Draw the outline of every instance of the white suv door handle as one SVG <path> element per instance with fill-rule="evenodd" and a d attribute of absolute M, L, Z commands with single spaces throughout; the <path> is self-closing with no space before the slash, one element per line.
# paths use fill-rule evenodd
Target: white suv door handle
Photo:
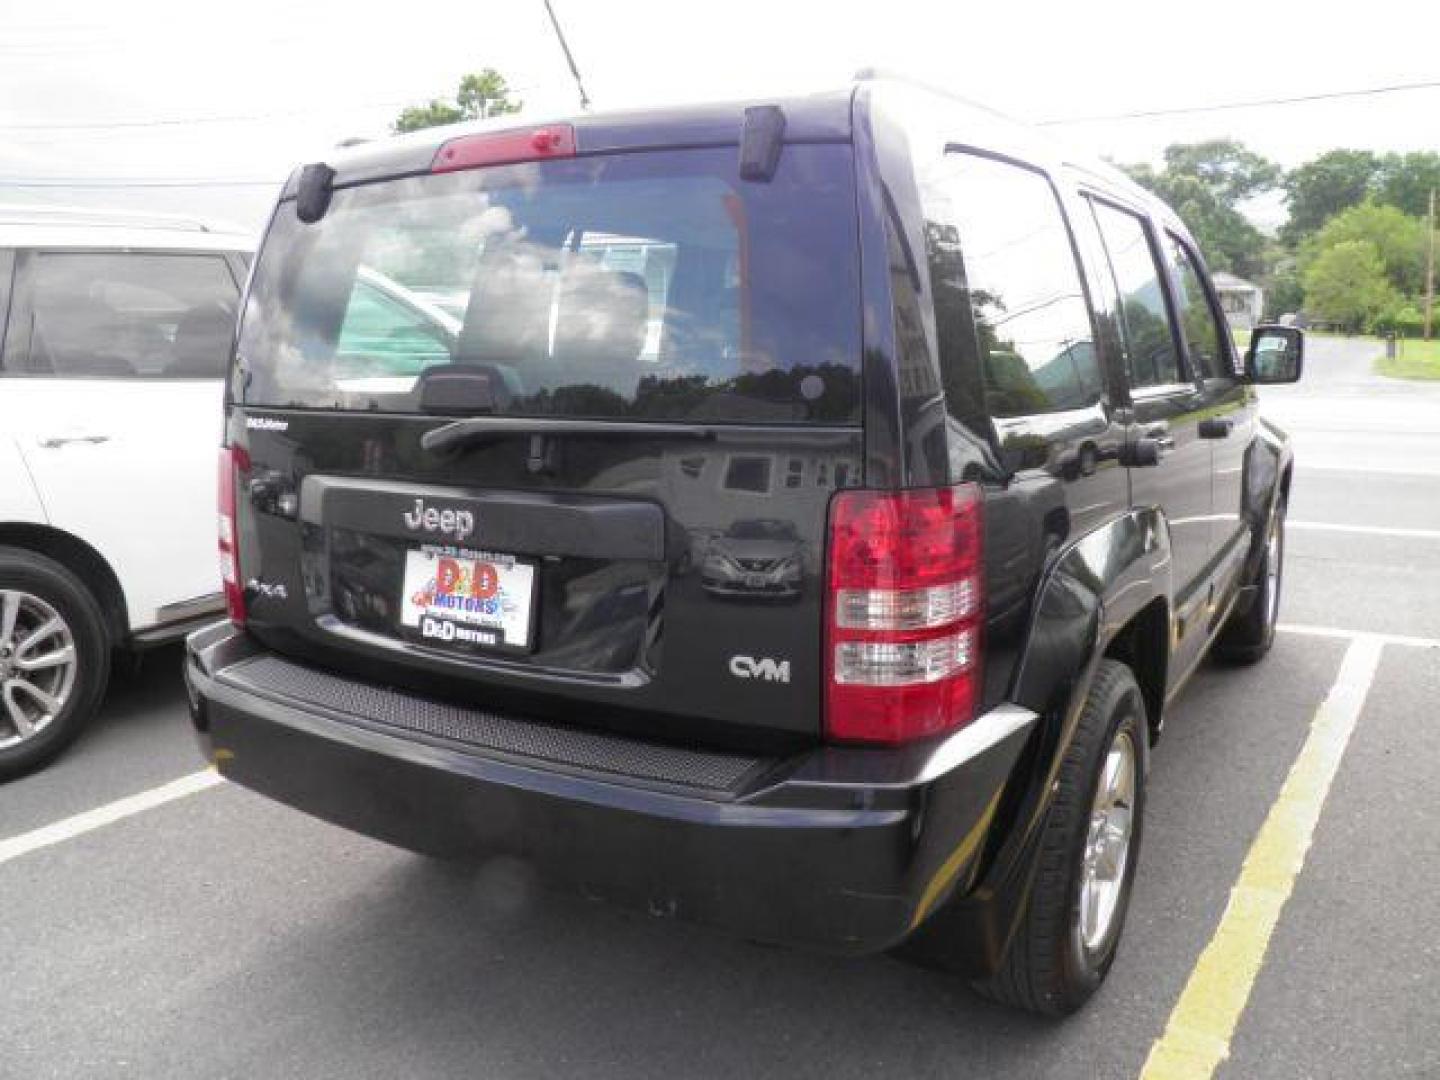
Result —
<path fill-rule="evenodd" d="M 110 441 L 111 436 L 107 434 L 78 434 L 71 434 L 42 437 L 38 439 L 38 445 L 44 448 L 59 448 L 72 443 L 86 443 L 97 445 Z"/>

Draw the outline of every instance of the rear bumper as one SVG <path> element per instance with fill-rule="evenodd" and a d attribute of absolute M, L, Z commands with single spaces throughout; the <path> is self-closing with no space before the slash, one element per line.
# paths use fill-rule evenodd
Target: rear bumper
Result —
<path fill-rule="evenodd" d="M 542 879 L 660 914 L 712 924 L 751 938 L 853 953 L 875 952 L 897 944 L 952 896 L 972 886 L 1003 791 L 1035 722 L 1035 714 L 1006 705 L 938 744 L 890 751 L 827 747 L 787 760 L 741 759 L 592 734 L 543 743 L 544 759 L 505 739 L 506 724 L 523 733 L 550 727 L 478 712 L 482 726 L 466 728 L 466 710 L 315 672 L 267 653 L 227 624 L 200 631 L 188 641 L 186 674 L 192 717 L 206 753 L 228 779 L 336 824 L 411 849 L 462 857 L 517 856 L 532 863 Z M 492 745 L 483 749 L 454 736 L 480 730 Z M 644 762 L 644 777 L 622 773 L 626 761 Z M 372 700 L 382 705 L 369 717 L 354 703 Z M 433 714 L 445 723 L 421 730 Z"/>

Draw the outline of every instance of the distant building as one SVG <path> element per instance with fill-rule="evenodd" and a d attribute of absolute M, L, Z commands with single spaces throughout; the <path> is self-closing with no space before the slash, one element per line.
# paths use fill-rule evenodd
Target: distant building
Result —
<path fill-rule="evenodd" d="M 1225 317 L 1233 329 L 1249 330 L 1262 321 L 1263 310 L 1263 290 L 1258 286 L 1237 276 L 1224 272 L 1216 272 L 1212 277 Z"/>

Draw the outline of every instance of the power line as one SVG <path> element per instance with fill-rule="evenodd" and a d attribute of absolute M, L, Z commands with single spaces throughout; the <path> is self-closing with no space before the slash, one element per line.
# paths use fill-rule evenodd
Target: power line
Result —
<path fill-rule="evenodd" d="M 1427 81 L 1286 97 L 1224 103 L 1205 106 L 1194 106 L 1064 118 L 1053 118 L 1037 121 L 1037 126 L 1060 126 L 1095 122 L 1116 121 L 1286 105 L 1328 100 L 1379 95 L 1391 93 L 1440 88 L 1440 81 Z"/>
<path fill-rule="evenodd" d="M 0 188 L 160 188 L 221 187 L 262 187 L 279 188 L 284 182 L 283 177 L 273 180 L 209 178 L 106 178 L 84 177 L 0 177 Z"/>
<path fill-rule="evenodd" d="M 378 109 L 400 108 L 414 105 L 422 100 L 419 94 L 402 99 L 259 113 L 230 114 L 184 117 L 166 117 L 143 120 L 66 123 L 33 122 L 21 123 L 0 123 L 0 131 L 36 131 L 50 133 L 68 131 L 96 131 L 136 129 L 262 121 L 291 117 L 356 112 Z M 521 93 L 538 88 L 542 83 L 532 82 L 521 85 L 507 87 L 508 92 Z M 437 94 L 423 99 L 424 103 L 437 98 Z"/>
<path fill-rule="evenodd" d="M 0 124 L 0 130 L 14 131 L 33 130 L 43 131 L 98 130 L 159 127 L 254 121 L 335 112 L 348 112 L 372 109 L 402 107 L 414 103 L 414 98 L 409 99 L 307 109 L 245 114 L 228 114 L 194 117 L 170 117 L 145 120 L 93 122 L 61 124 L 40 122 L 34 123 Z"/>

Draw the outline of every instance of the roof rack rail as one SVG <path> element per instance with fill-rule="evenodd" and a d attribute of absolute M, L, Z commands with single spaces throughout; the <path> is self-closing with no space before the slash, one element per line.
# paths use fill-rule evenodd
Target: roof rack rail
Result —
<path fill-rule="evenodd" d="M 80 224 L 162 228 L 209 233 L 217 232 L 244 231 L 233 227 L 221 227 L 216 223 L 182 215 L 105 208 L 49 204 L 16 204 L 0 203 L 0 220 L 7 224 Z"/>

